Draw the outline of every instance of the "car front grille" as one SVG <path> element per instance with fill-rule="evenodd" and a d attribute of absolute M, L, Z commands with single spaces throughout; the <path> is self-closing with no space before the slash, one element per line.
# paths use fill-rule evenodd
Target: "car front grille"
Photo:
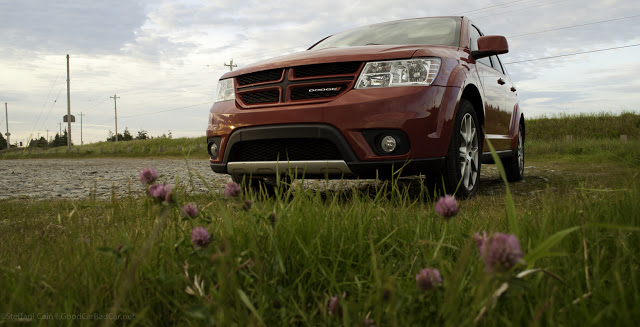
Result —
<path fill-rule="evenodd" d="M 271 90 L 269 91 L 254 92 L 243 94 L 241 96 L 243 101 L 248 104 L 267 103 L 279 102 L 279 91 L 275 90 Z"/>
<path fill-rule="evenodd" d="M 322 139 L 264 139 L 266 140 L 244 141 L 234 144 L 230 151 L 229 162 L 275 161 L 285 162 L 291 161 L 330 160 L 338 160 L 343 158 L 335 144 L 328 140 Z"/>
<path fill-rule="evenodd" d="M 319 64 L 309 65 L 294 67 L 294 77 L 299 78 L 312 77 L 326 75 L 332 75 L 353 74 L 357 72 L 362 62 L 342 62 L 340 63 L 335 63 Z"/>
<path fill-rule="evenodd" d="M 292 101 L 308 103 L 331 100 L 352 88 L 358 73 L 362 66 L 362 62 L 342 62 L 338 63 L 318 64 L 299 66 L 288 68 L 273 69 L 245 74 L 236 77 L 236 97 L 242 106 L 251 108 L 260 106 L 284 104 Z"/>
<path fill-rule="evenodd" d="M 243 86 L 253 84 L 269 82 L 277 81 L 281 79 L 283 71 L 283 69 L 273 69 L 271 70 L 261 71 L 253 73 L 246 74 L 235 77 L 239 85 Z"/>

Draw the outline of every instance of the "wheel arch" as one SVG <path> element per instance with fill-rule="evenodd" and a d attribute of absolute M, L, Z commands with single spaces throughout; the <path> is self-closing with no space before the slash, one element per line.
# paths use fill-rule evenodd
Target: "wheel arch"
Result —
<path fill-rule="evenodd" d="M 470 84 L 465 86 L 460 98 L 470 101 L 473 106 L 477 116 L 480 121 L 482 127 L 484 125 L 485 119 L 483 103 L 482 98 L 478 89 L 474 84 Z"/>

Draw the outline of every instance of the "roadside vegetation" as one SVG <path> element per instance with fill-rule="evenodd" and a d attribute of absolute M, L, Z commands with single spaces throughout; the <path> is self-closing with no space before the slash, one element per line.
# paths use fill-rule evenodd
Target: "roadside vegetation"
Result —
<path fill-rule="evenodd" d="M 488 166 L 477 197 L 468 200 L 439 202 L 440 197 L 416 178 L 361 185 L 350 188 L 332 188 L 320 182 L 313 187 L 279 188 L 274 194 L 252 191 L 242 192 L 234 185 L 205 194 L 194 194 L 189 187 L 175 188 L 176 183 L 146 170 L 139 176 L 149 191 L 108 200 L 6 200 L 0 201 L 0 311 L 36 325 L 64 324 L 165 326 L 174 325 L 342 325 L 346 326 L 431 325 L 570 325 L 635 325 L 640 318 L 636 303 L 640 300 L 640 193 L 638 156 L 640 147 L 637 142 L 614 139 L 589 139 L 560 142 L 535 140 L 528 124 L 525 181 L 506 185 L 493 166 Z M 52 320 L 56 313 L 59 317 L 84 316 L 84 320 Z M 51 320 L 41 319 L 37 313 L 52 314 Z"/>

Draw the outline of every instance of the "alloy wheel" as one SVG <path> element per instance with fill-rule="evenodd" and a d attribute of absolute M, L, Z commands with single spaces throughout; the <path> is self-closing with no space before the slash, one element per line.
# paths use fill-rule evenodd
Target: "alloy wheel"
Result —
<path fill-rule="evenodd" d="M 518 162 L 518 167 L 521 175 L 522 173 L 523 175 L 524 167 L 524 149 L 523 144 L 522 133 L 520 132 L 518 136 L 517 158 Z"/>
<path fill-rule="evenodd" d="M 473 189 L 478 179 L 479 165 L 479 148 L 478 135 L 475 123 L 471 114 L 466 113 L 461 122 L 460 127 L 460 135 L 461 137 L 459 151 L 460 169 L 463 186 L 469 191 Z"/>

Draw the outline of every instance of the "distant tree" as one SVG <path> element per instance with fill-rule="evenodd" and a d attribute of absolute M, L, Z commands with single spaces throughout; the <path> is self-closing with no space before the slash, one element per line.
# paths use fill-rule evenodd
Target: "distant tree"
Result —
<path fill-rule="evenodd" d="M 1 132 L 0 134 L 0 150 L 6 149 L 7 148 L 7 144 L 6 140 L 2 134 Z"/>
<path fill-rule="evenodd" d="M 67 132 L 66 128 L 63 132 L 63 135 L 57 134 L 55 136 L 53 141 L 49 143 L 50 147 L 55 147 L 66 146 L 67 144 Z"/>
<path fill-rule="evenodd" d="M 109 137 L 108 135 L 107 141 L 114 142 L 116 141 L 116 137 L 114 133 L 113 132 L 109 130 Z M 122 141 L 124 136 L 120 133 L 118 133 L 118 141 Z"/>
<path fill-rule="evenodd" d="M 171 139 L 172 139 L 172 133 L 169 129 L 168 138 Z"/>
<path fill-rule="evenodd" d="M 39 147 L 37 148 L 47 147 L 49 144 L 45 138 L 43 137 L 39 138 L 41 139 L 35 139 L 30 141 L 28 147 Z"/>
<path fill-rule="evenodd" d="M 128 128 L 125 128 L 124 134 L 121 136 L 123 137 L 118 139 L 124 141 L 129 141 L 133 140 L 133 137 L 129 131 Z"/>
<path fill-rule="evenodd" d="M 137 140 L 142 140 L 149 139 L 148 132 L 144 130 L 142 130 L 138 132 L 136 137 L 134 138 Z"/>

